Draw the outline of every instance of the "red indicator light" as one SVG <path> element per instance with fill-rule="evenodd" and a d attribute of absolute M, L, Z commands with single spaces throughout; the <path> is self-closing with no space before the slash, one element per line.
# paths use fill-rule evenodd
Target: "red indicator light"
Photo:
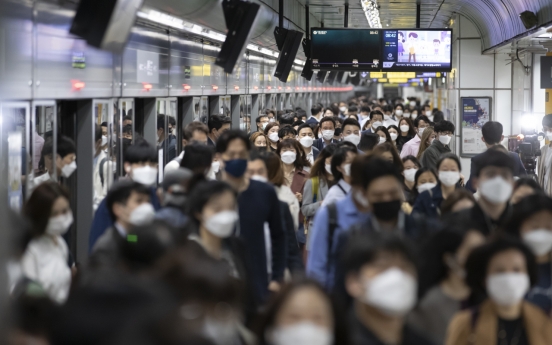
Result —
<path fill-rule="evenodd" d="M 81 81 L 77 80 L 71 80 L 72 86 L 74 90 L 79 91 L 85 87 L 85 83 Z"/>
<path fill-rule="evenodd" d="M 235 90 L 239 90 L 239 86 L 235 86 L 234 88 Z"/>
<path fill-rule="evenodd" d="M 271 86 L 267 86 L 267 89 L 270 90 L 271 90 L 272 87 Z"/>
<path fill-rule="evenodd" d="M 191 86 L 186 84 L 183 84 L 184 91 L 185 90 L 187 91 L 191 89 Z"/>
<path fill-rule="evenodd" d="M 258 90 L 258 86 L 254 86 L 254 89 L 257 90 Z"/>
<path fill-rule="evenodd" d="M 219 87 L 215 85 L 212 86 L 213 90 L 216 90 L 214 91 L 218 90 Z"/>
<path fill-rule="evenodd" d="M 153 88 L 152 84 L 147 83 L 143 83 L 143 86 L 144 90 L 149 91 Z"/>

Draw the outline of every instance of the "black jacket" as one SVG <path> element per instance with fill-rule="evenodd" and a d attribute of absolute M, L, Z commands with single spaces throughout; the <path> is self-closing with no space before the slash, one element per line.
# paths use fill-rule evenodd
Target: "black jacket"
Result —
<path fill-rule="evenodd" d="M 476 168 L 479 163 L 480 165 L 481 158 L 481 154 L 471 157 L 471 163 L 470 176 L 468 181 L 466 184 L 465 188 L 475 193 L 476 189 L 474 188 L 472 179 L 475 175 Z M 525 168 L 518 154 L 513 152 L 507 152 L 513 160 L 515 165 L 513 175 L 519 177 L 525 176 L 527 173 Z"/>

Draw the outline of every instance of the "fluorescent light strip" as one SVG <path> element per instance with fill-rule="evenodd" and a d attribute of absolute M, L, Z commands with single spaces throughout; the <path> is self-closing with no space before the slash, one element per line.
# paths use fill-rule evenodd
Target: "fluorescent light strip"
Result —
<path fill-rule="evenodd" d="M 226 35 L 207 29 L 195 24 L 187 22 L 181 19 L 155 10 L 146 8 L 136 14 L 138 17 L 164 25 L 175 28 L 187 31 L 208 38 L 221 42 L 225 42 Z M 279 52 L 268 49 L 252 44 L 248 44 L 246 49 L 273 57 L 279 57 Z M 304 65 L 306 61 L 295 59 L 295 64 Z"/>

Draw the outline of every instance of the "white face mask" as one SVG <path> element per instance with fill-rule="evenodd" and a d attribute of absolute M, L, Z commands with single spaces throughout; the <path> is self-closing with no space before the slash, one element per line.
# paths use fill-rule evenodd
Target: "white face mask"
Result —
<path fill-rule="evenodd" d="M 274 118 L 270 118 L 269 121 L 270 123 L 275 122 L 275 119 Z"/>
<path fill-rule="evenodd" d="M 381 144 L 385 143 L 387 139 L 384 137 L 379 137 L 379 144 Z"/>
<path fill-rule="evenodd" d="M 411 115 L 411 119 L 413 120 L 417 118 L 418 116 L 418 114 L 414 113 L 412 114 Z"/>
<path fill-rule="evenodd" d="M 209 340 L 212 344 L 219 345 L 229 345 L 238 343 L 237 339 L 239 335 L 238 329 L 236 324 L 233 320 L 227 321 L 220 321 L 217 319 L 207 316 L 205 319 L 201 332 L 205 338 Z"/>
<path fill-rule="evenodd" d="M 351 164 L 345 164 L 343 167 L 345 177 L 346 176 L 350 176 L 351 168 Z"/>
<path fill-rule="evenodd" d="M 405 118 L 410 118 L 411 116 L 411 114 L 409 113 L 404 113 L 403 116 Z"/>
<path fill-rule="evenodd" d="M 417 296 L 417 282 L 411 275 L 397 268 L 390 268 L 375 277 L 365 283 L 365 296 L 363 296 L 363 302 L 378 309 L 385 314 L 389 316 L 405 316 L 415 305 Z"/>
<path fill-rule="evenodd" d="M 365 196 L 364 196 L 362 192 L 358 191 L 356 191 L 353 195 L 353 196 L 358 203 L 362 206 L 364 207 L 368 207 L 369 205 L 369 203 Z"/>
<path fill-rule="evenodd" d="M 397 116 L 402 116 L 403 115 L 403 111 L 399 109 L 400 110 L 396 110 L 395 113 Z"/>
<path fill-rule="evenodd" d="M 377 121 L 373 123 L 372 126 L 372 127 L 374 130 L 381 126 L 383 126 L 383 123 L 379 121 Z"/>
<path fill-rule="evenodd" d="M 101 146 L 105 146 L 107 144 L 108 140 L 107 136 L 102 136 Z"/>
<path fill-rule="evenodd" d="M 56 236 L 60 236 L 66 233 L 73 222 L 73 215 L 71 211 L 51 218 L 50 218 L 47 225 L 46 229 L 46 233 L 50 235 Z"/>
<path fill-rule="evenodd" d="M 536 256 L 540 256 L 544 255 L 548 253 L 552 250 L 552 231 L 545 229 L 536 229 L 526 233 L 522 237 L 523 241 L 532 251 Z"/>
<path fill-rule="evenodd" d="M 433 111 L 429 110 L 425 112 L 425 114 L 428 118 L 432 116 L 432 112 Z"/>
<path fill-rule="evenodd" d="M 501 177 L 497 176 L 491 179 L 483 181 L 480 185 L 478 189 L 481 194 L 485 199 L 494 204 L 499 204 L 507 202 L 511 196 L 513 188 L 511 183 L 508 182 Z"/>
<path fill-rule="evenodd" d="M 211 171 L 216 174 L 217 173 L 219 172 L 220 168 L 220 161 L 213 161 L 211 165 Z"/>
<path fill-rule="evenodd" d="M 269 122 L 264 122 L 266 123 L 262 123 L 262 128 L 263 130 L 267 127 L 268 123 Z"/>
<path fill-rule="evenodd" d="M 304 137 L 302 137 L 299 141 L 302 146 L 306 148 L 308 148 L 312 146 L 314 141 L 312 137 L 308 136 Z"/>
<path fill-rule="evenodd" d="M 422 137 L 423 133 L 425 130 L 425 128 L 418 128 L 418 133 L 419 137 Z"/>
<path fill-rule="evenodd" d="M 259 181 L 260 182 L 267 183 L 268 181 L 268 179 L 263 176 L 257 175 L 253 175 L 252 177 L 251 175 L 251 180 Z"/>
<path fill-rule="evenodd" d="M 439 141 L 444 145 L 448 145 L 450 142 L 452 138 L 452 136 L 444 135 L 440 135 L 439 137 Z"/>
<path fill-rule="evenodd" d="M 62 171 L 62 176 L 66 178 L 69 178 L 77 168 L 77 166 L 76 161 L 74 161 L 69 164 L 63 166 Z"/>
<path fill-rule="evenodd" d="M 545 134 L 547 140 L 552 141 L 552 132 L 548 132 L 548 130 Z"/>
<path fill-rule="evenodd" d="M 384 116 L 384 120 L 390 120 L 391 118 L 391 116 L 386 114 Z"/>
<path fill-rule="evenodd" d="M 293 164 L 296 160 L 296 154 L 295 152 L 287 151 L 288 152 L 283 152 L 281 155 L 281 159 L 283 163 L 288 164 Z"/>
<path fill-rule="evenodd" d="M 340 107 L 339 110 L 343 113 L 345 113 L 347 110 L 347 108 L 345 107 Z"/>
<path fill-rule="evenodd" d="M 268 135 L 269 139 L 269 140 L 275 143 L 279 141 L 278 133 L 274 132 Z"/>
<path fill-rule="evenodd" d="M 396 141 L 397 137 L 398 139 L 398 134 L 394 133 L 390 133 L 390 136 L 392 141 Z"/>
<path fill-rule="evenodd" d="M 410 125 L 401 125 L 400 128 L 401 131 L 404 132 L 408 132 L 410 127 L 408 126 Z"/>
<path fill-rule="evenodd" d="M 333 139 L 335 131 L 333 130 L 323 130 L 322 132 L 322 136 L 325 140 L 329 140 Z"/>
<path fill-rule="evenodd" d="M 460 178 L 460 173 L 456 171 L 439 171 L 439 179 L 442 184 L 448 187 L 454 186 L 459 180 Z"/>
<path fill-rule="evenodd" d="M 419 169 L 411 168 L 404 170 L 404 172 L 405 180 L 409 182 L 414 182 L 415 178 L 415 175 L 418 170 Z"/>
<path fill-rule="evenodd" d="M 419 193 L 421 193 L 428 190 L 432 189 L 438 185 L 435 183 L 425 183 L 423 184 L 418 186 L 417 189 Z"/>
<path fill-rule="evenodd" d="M 242 131 L 246 131 L 247 129 L 247 123 L 242 123 L 240 124 L 240 128 Z"/>
<path fill-rule="evenodd" d="M 331 164 L 325 164 L 325 168 L 326 172 L 330 174 L 331 175 L 332 173 L 331 168 Z"/>
<path fill-rule="evenodd" d="M 270 339 L 270 343 L 274 345 L 289 345 L 293 344 L 300 345 L 331 345 L 333 342 L 333 334 L 327 329 L 310 322 L 300 322 L 295 324 L 287 326 L 276 328 L 269 337 Z"/>
<path fill-rule="evenodd" d="M 237 211 L 225 211 L 217 213 L 205 220 L 204 225 L 207 230 L 212 234 L 216 236 L 221 238 L 225 238 L 229 237 L 232 233 L 235 227 L 236 222 L 239 219 Z"/>
<path fill-rule="evenodd" d="M 359 135 L 351 134 L 349 135 L 344 137 L 343 140 L 349 142 L 353 143 L 356 147 L 360 142 L 360 137 Z"/>
<path fill-rule="evenodd" d="M 132 170 L 132 179 L 136 182 L 140 183 L 144 185 L 149 186 L 154 185 L 157 180 L 157 176 L 158 170 L 155 168 L 149 166 L 146 166 L 142 167 L 136 168 Z"/>
<path fill-rule="evenodd" d="M 139 226 L 148 224 L 154 221 L 155 214 L 155 210 L 151 203 L 143 203 L 135 208 L 131 213 L 129 219 L 129 223 L 135 226 Z"/>
<path fill-rule="evenodd" d="M 490 298 L 497 304 L 501 306 L 511 306 L 520 302 L 529 289 L 530 285 L 529 276 L 525 273 L 517 273 L 512 272 L 508 273 L 504 273 L 494 274 L 488 277 L 486 282 L 487 292 Z"/>

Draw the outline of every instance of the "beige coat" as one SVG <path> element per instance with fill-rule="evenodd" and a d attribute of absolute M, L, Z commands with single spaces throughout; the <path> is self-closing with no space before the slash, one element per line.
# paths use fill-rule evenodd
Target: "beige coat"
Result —
<path fill-rule="evenodd" d="M 548 153 L 549 150 L 552 150 L 549 145 L 546 145 L 541 148 L 541 155 L 538 159 L 537 166 L 538 181 L 542 188 L 544 188 L 545 184 L 544 182 L 545 178 L 546 170 L 552 169 L 552 167 L 545 167 L 545 158 Z M 549 175 L 548 187 L 545 191 L 547 195 L 552 196 L 552 171 Z"/>
<path fill-rule="evenodd" d="M 492 345 L 497 344 L 497 339 L 498 317 L 491 302 L 488 300 L 481 304 L 475 325 L 472 330 L 472 314 L 471 310 L 465 310 L 457 313 L 449 325 L 447 333 L 446 345 Z M 529 344 L 534 345 L 548 345 L 552 344 L 552 322 L 540 308 L 528 302 L 523 302 L 522 309 L 522 316 Z"/>

